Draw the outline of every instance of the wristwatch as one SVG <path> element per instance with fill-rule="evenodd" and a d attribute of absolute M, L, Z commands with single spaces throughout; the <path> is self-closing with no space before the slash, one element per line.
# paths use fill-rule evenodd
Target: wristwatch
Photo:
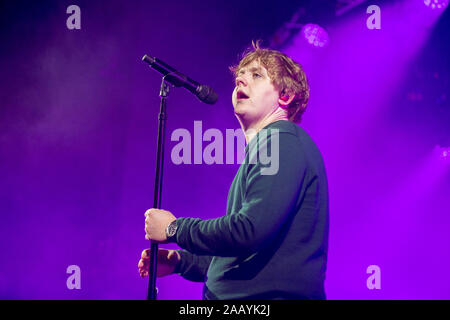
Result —
<path fill-rule="evenodd" d="M 165 231 L 168 242 L 176 242 L 176 237 L 177 227 L 177 220 L 174 220 L 167 226 L 166 231 Z"/>

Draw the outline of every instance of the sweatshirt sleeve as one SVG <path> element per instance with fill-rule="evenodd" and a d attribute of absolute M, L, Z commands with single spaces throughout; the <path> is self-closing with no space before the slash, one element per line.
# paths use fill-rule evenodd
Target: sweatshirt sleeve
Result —
<path fill-rule="evenodd" d="M 195 255 L 187 251 L 183 250 L 177 250 L 181 258 L 174 271 L 176 273 L 180 275 L 187 280 L 198 282 L 204 282 L 206 279 L 207 272 L 213 256 L 201 256 Z"/>
<path fill-rule="evenodd" d="M 245 197 L 240 210 L 219 218 L 204 220 L 196 218 L 178 218 L 177 244 L 181 247 L 197 255 L 230 256 L 246 255 L 256 252 L 261 247 L 273 240 L 281 228 L 283 224 L 295 210 L 292 210 L 303 191 L 307 167 L 306 159 L 299 139 L 293 133 L 281 132 L 266 139 L 266 149 L 268 141 L 270 141 L 272 155 L 278 154 L 278 158 L 273 156 L 271 166 L 278 165 L 277 172 L 270 174 L 261 174 L 268 165 L 262 165 L 262 161 L 249 162 L 246 166 L 246 186 Z M 274 149 L 275 141 L 278 145 L 279 150 Z M 258 149 L 264 148 L 259 144 Z M 276 142 L 273 137 L 278 137 Z"/>

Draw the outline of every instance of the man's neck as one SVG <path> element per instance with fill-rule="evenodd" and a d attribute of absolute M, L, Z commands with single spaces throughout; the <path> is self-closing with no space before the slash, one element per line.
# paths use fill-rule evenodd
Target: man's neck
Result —
<path fill-rule="evenodd" d="M 259 131 L 268 125 L 272 123 L 281 120 L 289 121 L 286 112 L 283 110 L 279 111 L 278 109 L 277 111 L 269 115 L 258 121 L 251 122 L 247 123 L 243 120 L 239 118 L 238 119 L 241 125 L 241 127 L 244 132 L 247 145 L 252 139 L 252 138 L 256 136 Z"/>

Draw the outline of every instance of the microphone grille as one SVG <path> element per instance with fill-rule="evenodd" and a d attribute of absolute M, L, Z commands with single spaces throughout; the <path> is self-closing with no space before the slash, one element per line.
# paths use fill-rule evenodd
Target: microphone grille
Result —
<path fill-rule="evenodd" d="M 215 104 L 218 99 L 218 96 L 216 92 L 211 88 L 205 85 L 200 85 L 197 89 L 197 97 L 203 102 L 209 104 Z"/>

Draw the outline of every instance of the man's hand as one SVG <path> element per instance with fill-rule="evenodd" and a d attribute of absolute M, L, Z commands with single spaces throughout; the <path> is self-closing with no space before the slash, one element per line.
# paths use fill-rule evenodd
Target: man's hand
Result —
<path fill-rule="evenodd" d="M 175 250 L 171 250 L 159 248 L 158 250 L 157 265 L 157 277 L 161 277 L 169 275 L 173 273 L 177 264 L 180 260 L 180 255 Z M 139 273 L 141 277 L 148 276 L 150 259 L 150 249 L 145 249 L 142 253 L 138 265 Z"/>
<path fill-rule="evenodd" d="M 145 230 L 146 234 L 145 239 L 153 241 L 159 243 L 163 243 L 167 241 L 166 233 L 166 229 L 170 223 L 176 219 L 174 215 L 170 212 L 165 210 L 152 208 L 145 212 Z"/>

